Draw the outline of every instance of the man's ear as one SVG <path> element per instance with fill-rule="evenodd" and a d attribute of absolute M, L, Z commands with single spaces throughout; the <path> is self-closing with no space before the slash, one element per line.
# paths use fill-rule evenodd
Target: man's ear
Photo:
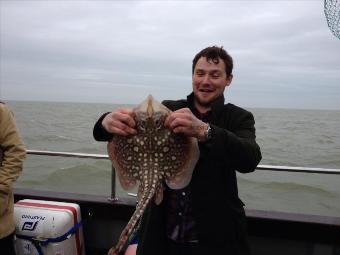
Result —
<path fill-rule="evenodd" d="M 229 86 L 231 83 L 233 78 L 233 74 L 230 74 L 226 79 L 226 86 Z"/>

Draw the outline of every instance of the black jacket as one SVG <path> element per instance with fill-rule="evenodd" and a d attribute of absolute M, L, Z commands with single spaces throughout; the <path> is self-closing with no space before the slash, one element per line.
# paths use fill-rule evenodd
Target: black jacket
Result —
<path fill-rule="evenodd" d="M 213 130 L 213 138 L 207 142 L 199 144 L 200 152 L 200 158 L 194 170 L 191 182 L 192 203 L 198 234 L 200 254 L 230 254 L 235 255 L 242 254 L 249 254 L 249 248 L 247 240 L 244 206 L 243 202 L 239 199 L 236 176 L 236 171 L 245 173 L 254 171 L 261 159 L 260 149 L 255 140 L 254 116 L 249 112 L 232 104 L 224 104 L 224 97 L 220 96 L 212 105 L 212 119 L 210 123 Z M 143 216 L 139 236 L 138 255 L 166 255 L 165 237 L 164 202 L 157 206 L 151 202 Z M 163 104 L 173 111 L 182 108 L 187 107 L 193 111 L 194 107 L 193 100 L 193 93 L 186 100 L 170 101 L 164 101 Z M 102 128 L 99 119 L 94 129 L 94 135 L 97 140 L 108 140 L 109 136 Z"/>

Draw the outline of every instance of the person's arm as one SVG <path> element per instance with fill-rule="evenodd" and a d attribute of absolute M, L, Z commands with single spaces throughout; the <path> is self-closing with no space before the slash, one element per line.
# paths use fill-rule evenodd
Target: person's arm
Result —
<path fill-rule="evenodd" d="M 255 140 L 255 122 L 252 114 L 251 113 L 240 108 L 238 108 L 232 112 L 228 123 L 224 123 L 225 126 L 209 125 L 212 129 L 212 135 L 211 139 L 206 140 L 205 133 L 208 124 L 203 122 L 195 117 L 189 108 L 182 108 L 170 114 L 164 124 L 176 133 L 182 133 L 191 137 L 195 137 L 200 141 L 201 149 L 208 150 L 212 150 L 217 160 L 224 161 L 238 171 L 244 173 L 254 171 L 257 165 L 262 158 L 260 149 Z"/>
<path fill-rule="evenodd" d="M 2 160 L 0 160 L 0 215 L 2 215 L 7 208 L 8 196 L 11 191 L 13 183 L 19 176 L 22 170 L 23 161 L 26 155 L 26 151 L 23 143 L 17 129 L 14 118 L 8 107 L 3 104 L 0 104 L 0 152 L 2 156 Z"/>
<path fill-rule="evenodd" d="M 102 115 L 96 123 L 93 130 L 93 135 L 96 141 L 108 141 L 112 139 L 113 134 L 125 136 L 137 133 L 135 126 L 136 124 L 133 118 L 133 111 L 130 109 L 122 108 L 114 111 L 110 113 L 106 113 Z"/>
<path fill-rule="evenodd" d="M 240 172 L 245 173 L 254 171 L 256 167 L 262 158 L 260 148 L 256 142 L 255 129 L 255 123 L 253 115 L 249 111 L 242 110 L 233 115 L 232 122 L 230 129 L 222 128 L 211 124 L 213 131 L 213 139 L 209 142 L 211 147 L 214 148 L 215 152 L 221 160 L 227 159 L 231 163 L 233 168 Z"/>
<path fill-rule="evenodd" d="M 97 121 L 94 126 L 93 131 L 93 136 L 96 141 L 108 141 L 111 139 L 112 139 L 113 134 L 106 131 L 102 124 L 103 119 L 110 113 L 108 112 L 104 114 L 97 120 Z"/>

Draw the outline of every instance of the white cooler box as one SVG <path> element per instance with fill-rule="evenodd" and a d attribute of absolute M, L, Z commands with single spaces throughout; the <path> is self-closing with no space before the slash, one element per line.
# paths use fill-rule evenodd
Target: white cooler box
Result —
<path fill-rule="evenodd" d="M 85 255 L 85 249 L 83 239 L 82 227 L 78 228 L 73 235 L 67 235 L 68 239 L 58 242 L 53 242 L 67 233 L 81 221 L 80 209 L 79 204 L 25 199 L 17 202 L 14 208 L 14 216 L 16 227 L 16 233 L 17 237 L 15 242 L 16 250 L 18 255 Z M 46 245 L 47 246 L 41 245 L 40 253 L 30 239 L 33 237 L 39 240 L 53 240 Z"/>

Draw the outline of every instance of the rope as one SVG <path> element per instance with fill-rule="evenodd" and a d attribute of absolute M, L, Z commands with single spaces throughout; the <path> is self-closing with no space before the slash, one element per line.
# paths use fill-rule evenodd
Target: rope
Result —
<path fill-rule="evenodd" d="M 61 242 L 70 238 L 82 225 L 83 224 L 81 220 L 80 222 L 76 224 L 64 234 L 58 237 L 52 238 L 43 238 L 35 237 L 24 235 L 16 234 L 16 236 L 17 238 L 29 241 L 34 245 L 37 250 L 39 255 L 44 255 L 42 250 L 41 248 L 48 245 L 50 243 L 54 243 Z"/>

